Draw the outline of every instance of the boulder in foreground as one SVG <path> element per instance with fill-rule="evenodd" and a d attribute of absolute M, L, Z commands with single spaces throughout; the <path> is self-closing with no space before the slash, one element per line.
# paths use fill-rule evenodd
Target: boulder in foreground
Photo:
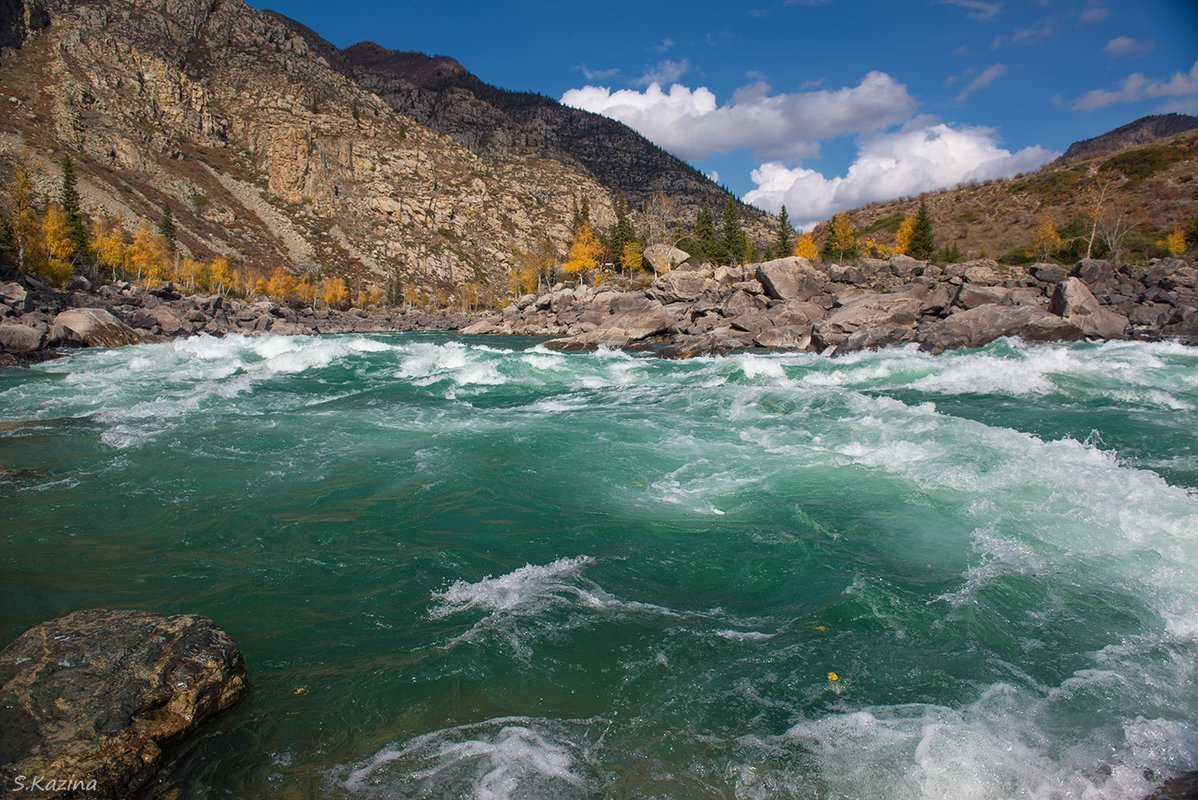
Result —
<path fill-rule="evenodd" d="M 49 343 L 61 346 L 114 347 L 142 342 L 138 333 L 107 310 L 96 308 L 73 308 L 60 313 L 54 318 L 49 337 Z"/>
<path fill-rule="evenodd" d="M 210 619 L 192 615 L 164 616 L 143 611 L 86 610 L 32 627 L 0 653 L 0 780 L 9 788 L 17 787 L 20 775 L 26 791 L 36 775 L 53 791 L 32 796 L 128 797 L 146 785 L 162 765 L 162 744 L 192 732 L 209 717 L 232 706 L 247 689 L 243 660 L 237 647 Z"/>

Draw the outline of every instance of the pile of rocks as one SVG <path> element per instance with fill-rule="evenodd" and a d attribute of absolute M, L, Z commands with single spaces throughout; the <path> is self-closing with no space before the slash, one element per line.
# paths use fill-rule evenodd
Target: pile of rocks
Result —
<path fill-rule="evenodd" d="M 462 330 L 468 334 L 519 334 L 555 336 L 546 346 L 560 349 L 625 348 L 659 344 L 662 356 L 683 357 L 754 347 L 838 353 L 914 342 L 929 352 L 981 346 L 1000 337 L 1015 336 L 1030 341 L 1175 337 L 1188 342 L 1198 341 L 1198 266 L 1170 258 L 1144 268 L 1086 259 L 1068 270 L 1052 263 L 1011 268 L 986 259 L 942 267 L 898 255 L 888 260 L 865 259 L 853 265 L 817 264 L 795 256 L 743 267 L 684 264 L 636 292 L 560 285 L 542 296 L 527 295 L 497 314 Z"/>
<path fill-rule="evenodd" d="M 87 280 L 77 277 L 63 292 L 48 286 L 32 276 L 17 274 L 9 281 L 0 283 L 0 365 L 47 358 L 63 347 L 104 347 L 155 341 L 203 333 L 220 336 L 233 333 L 251 334 L 255 333 L 300 334 L 422 330 L 456 330 L 476 320 L 478 316 L 452 312 L 405 311 L 393 308 L 351 309 L 344 311 L 298 304 L 282 305 L 268 300 L 244 301 L 217 295 L 184 295 L 167 282 L 148 288 L 122 282 L 93 286 Z"/>

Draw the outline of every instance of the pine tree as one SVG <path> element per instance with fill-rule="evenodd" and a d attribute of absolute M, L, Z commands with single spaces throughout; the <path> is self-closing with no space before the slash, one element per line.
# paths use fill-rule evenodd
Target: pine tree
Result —
<path fill-rule="evenodd" d="M 72 244 L 72 250 L 68 259 L 75 264 L 87 255 L 89 246 L 89 239 L 87 223 L 80 209 L 80 201 L 72 162 L 69 156 L 64 155 L 62 161 L 62 182 L 60 196 L 60 206 L 66 218 L 69 236 Z"/>
<path fill-rule="evenodd" d="M 584 195 L 579 203 L 576 197 L 573 204 L 571 230 L 576 235 L 583 225 L 590 225 L 590 216 L 589 201 Z"/>
<path fill-rule="evenodd" d="M 906 253 L 913 258 L 921 260 L 931 259 L 935 251 L 935 239 L 930 214 L 927 208 L 926 201 L 921 200 L 912 231 L 909 245 Z"/>
<path fill-rule="evenodd" d="M 625 195 L 622 191 L 617 197 L 614 209 L 616 220 L 609 234 L 607 245 L 613 259 L 621 258 L 628 243 L 636 241 L 637 237 L 636 232 L 629 217 Z"/>
<path fill-rule="evenodd" d="M 785 205 L 782 205 L 779 216 L 776 243 L 774 244 L 775 251 L 773 255 L 778 258 L 782 258 L 791 254 L 794 243 L 794 232 L 790 223 L 788 213 Z"/>
<path fill-rule="evenodd" d="M 166 249 L 169 254 L 174 255 L 177 249 L 176 240 L 176 229 L 172 211 L 168 202 L 163 201 L 162 210 L 162 215 L 157 232 L 162 236 L 166 243 Z"/>
<path fill-rule="evenodd" d="M 698 259 L 705 260 L 717 259 L 721 247 L 715 230 L 713 213 L 709 205 L 705 204 L 698 213 L 692 238 L 698 252 L 690 254 Z"/>
<path fill-rule="evenodd" d="M 732 197 L 728 197 L 724 210 L 720 235 L 720 249 L 723 263 L 740 262 L 748 252 L 748 241 L 741 224 L 740 214 L 736 202 Z"/>

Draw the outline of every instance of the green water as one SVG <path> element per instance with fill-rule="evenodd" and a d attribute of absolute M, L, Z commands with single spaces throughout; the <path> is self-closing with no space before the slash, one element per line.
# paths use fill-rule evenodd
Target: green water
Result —
<path fill-rule="evenodd" d="M 531 340 L 401 335 L 200 339 L 79 354 L 28 369 L 0 371 L 0 422 L 0 449 L 0 643 L 42 620 L 88 606 L 130 607 L 210 615 L 242 646 L 254 692 L 175 754 L 182 797 L 643 798 L 1138 798 L 1163 777 L 1198 764 L 1198 352 L 1167 343 L 1023 347 L 1002 341 L 980 351 L 932 357 L 905 349 L 833 360 L 807 355 L 746 355 L 675 363 L 617 353 L 551 354 Z"/>

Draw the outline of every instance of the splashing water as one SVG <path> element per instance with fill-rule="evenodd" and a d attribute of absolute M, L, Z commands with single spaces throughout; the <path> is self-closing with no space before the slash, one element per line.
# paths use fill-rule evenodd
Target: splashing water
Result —
<path fill-rule="evenodd" d="M 181 797 L 644 798 L 1139 798 L 1172 774 L 1198 766 L 1198 352 L 1171 344 L 1123 343 L 1029 346 L 1007 341 L 935 358 L 907 348 L 841 357 L 744 354 L 674 363 L 616 352 L 558 354 L 523 339 L 470 339 L 441 334 L 203 339 L 74 354 L 30 369 L 0 371 L 0 492 L 8 522 L 0 533 L 0 633 L 5 641 L 41 620 L 87 606 L 133 607 L 211 615 L 242 645 L 256 691 L 184 752 L 170 778 Z"/>

